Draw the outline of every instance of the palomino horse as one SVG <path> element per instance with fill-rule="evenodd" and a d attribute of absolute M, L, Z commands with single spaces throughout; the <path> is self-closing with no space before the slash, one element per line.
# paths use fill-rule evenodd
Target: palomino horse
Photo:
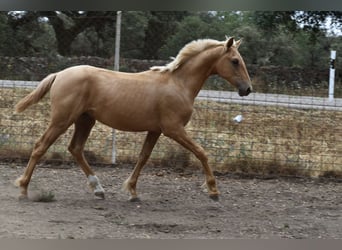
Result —
<path fill-rule="evenodd" d="M 153 67 L 149 70 L 138 73 L 122 73 L 89 66 L 79 66 L 71 67 L 57 73 L 51 74 L 44 79 L 35 90 L 21 100 L 16 106 L 16 112 L 23 112 L 27 107 L 40 101 L 49 90 L 51 102 L 51 121 L 43 136 L 36 142 L 27 166 L 22 176 L 17 179 L 16 183 L 21 189 L 21 197 L 27 197 L 27 190 L 33 172 L 37 162 L 60 135 L 64 133 L 71 125 L 75 123 L 75 130 L 70 144 L 68 148 L 84 172 L 95 195 L 104 198 L 104 191 L 98 178 L 85 159 L 83 151 L 87 139 L 96 120 L 113 128 L 131 132 L 147 131 L 147 135 L 137 162 L 133 171 L 125 182 L 124 187 L 130 192 L 131 200 L 138 200 L 136 186 L 138 177 L 161 133 L 174 140 L 193 153 L 202 162 L 209 194 L 212 199 L 217 199 L 219 194 L 212 170 L 208 164 L 208 159 L 203 148 L 189 137 L 184 128 L 192 114 L 194 101 L 205 81 L 211 74 L 217 74 L 228 81 L 237 88 L 240 96 L 247 96 L 252 90 L 251 82 L 243 60 L 238 51 L 240 40 L 235 42 L 233 38 L 227 38 L 226 42 L 209 39 L 197 40 L 189 43 L 182 49 L 174 60 L 165 66 Z"/>

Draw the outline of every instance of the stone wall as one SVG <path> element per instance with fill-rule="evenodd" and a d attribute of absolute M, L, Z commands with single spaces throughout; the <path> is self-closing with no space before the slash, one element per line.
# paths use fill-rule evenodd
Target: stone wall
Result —
<path fill-rule="evenodd" d="M 86 64 L 109 69 L 113 69 L 114 59 L 110 58 L 91 57 L 87 56 L 81 57 L 63 57 L 59 56 L 54 58 L 28 57 L 0 57 L 0 79 L 19 80 L 25 80 L 38 81 L 45 77 L 47 74 L 58 71 L 70 66 Z M 329 69 L 305 69 L 297 67 L 286 67 L 266 66 L 260 67 L 256 65 L 248 65 L 248 70 L 253 82 L 255 82 L 260 92 L 272 92 L 294 90 L 299 91 L 306 88 L 315 89 L 327 89 L 329 76 Z M 168 61 L 156 60 L 121 59 L 120 64 L 120 70 L 127 72 L 138 72 L 149 69 L 151 66 L 160 65 L 165 65 Z M 336 72 L 336 84 L 335 88 L 338 94 L 341 87 L 342 72 Z M 211 89 L 223 89 L 217 84 L 218 80 L 213 80 L 205 87 Z M 220 84 L 225 88 L 226 84 Z"/>
<path fill-rule="evenodd" d="M 83 56 L 85 57 L 56 57 L 52 58 L 32 57 L 0 57 L 0 79 L 19 80 L 39 81 L 45 76 L 50 73 L 59 71 L 68 67 L 78 65 L 90 65 L 109 69 L 113 69 L 114 62 L 114 58 L 106 58 Z M 165 61 L 151 60 L 123 59 L 120 60 L 120 70 L 128 72 L 137 72 L 145 70 L 154 65 L 162 65 L 166 63 Z"/>

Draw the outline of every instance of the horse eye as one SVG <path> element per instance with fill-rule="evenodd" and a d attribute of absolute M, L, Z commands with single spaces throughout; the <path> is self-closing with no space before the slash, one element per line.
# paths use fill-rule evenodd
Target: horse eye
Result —
<path fill-rule="evenodd" d="M 232 64 L 235 65 L 239 65 L 239 60 L 235 58 L 233 59 L 232 60 Z"/>

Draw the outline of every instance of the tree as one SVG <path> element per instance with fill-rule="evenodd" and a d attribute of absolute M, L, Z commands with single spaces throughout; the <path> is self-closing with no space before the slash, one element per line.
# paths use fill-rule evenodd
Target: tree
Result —
<path fill-rule="evenodd" d="M 176 32 L 166 41 L 165 45 L 161 47 L 160 52 L 160 57 L 164 59 L 169 59 L 170 56 L 176 56 L 180 49 L 187 43 L 193 40 L 201 38 L 205 38 L 204 35 L 207 36 L 208 27 L 209 25 L 201 20 L 199 16 L 189 16 L 184 19 L 179 25 Z"/>
<path fill-rule="evenodd" d="M 145 58 L 154 59 L 159 59 L 158 53 L 159 49 L 163 46 L 169 37 L 173 35 L 176 30 L 177 25 L 184 17 L 188 15 L 188 12 L 184 11 L 151 11 L 150 16 L 147 27 L 145 33 L 143 52 Z"/>
<path fill-rule="evenodd" d="M 1 43 L 0 50 L 0 54 L 2 55 L 6 55 L 6 53 L 9 48 L 10 42 L 9 44 L 8 38 L 8 34 L 11 33 L 11 30 L 9 26 L 8 27 L 8 22 L 7 13 L 3 12 L 0 12 L 0 45 Z"/>
<path fill-rule="evenodd" d="M 48 54 L 54 50 L 54 39 L 50 38 L 54 36 L 51 32 L 52 31 L 47 23 L 37 17 L 35 13 L 31 12 L 1 12 L 0 17 L 0 35 L 1 47 L 0 51 L 2 55 L 9 56 L 39 55 Z"/>
<path fill-rule="evenodd" d="M 142 59 L 147 57 L 144 55 L 145 37 L 145 33 L 148 28 L 148 21 L 150 17 L 150 13 L 147 11 L 123 11 L 122 15 L 121 36 L 120 51 L 121 56 L 127 58 L 133 58 Z M 112 53 L 114 53 L 114 41 L 111 46 L 113 46 Z"/>
<path fill-rule="evenodd" d="M 328 19 L 330 19 L 332 25 L 336 27 L 337 28 L 342 28 L 342 11 L 297 11 L 294 15 L 296 21 L 302 25 L 304 30 L 308 30 L 314 32 L 322 31 L 325 32 L 327 28 L 325 24 Z"/>
<path fill-rule="evenodd" d="M 254 24 L 260 29 L 264 32 L 265 35 L 269 37 L 275 35 L 278 30 L 279 26 L 283 26 L 287 28 L 289 31 L 294 32 L 297 30 L 297 25 L 296 21 L 293 16 L 294 16 L 295 12 L 293 11 L 254 11 L 256 12 L 252 12 L 251 19 Z"/>
<path fill-rule="evenodd" d="M 45 12 L 39 12 L 39 15 L 47 17 L 55 32 L 57 42 L 57 46 L 58 52 L 62 55 L 70 55 L 71 51 L 71 47 L 72 43 L 79 34 L 91 26 L 98 35 L 100 34 L 100 31 L 104 29 L 106 23 L 114 24 L 115 22 L 116 13 L 109 11 L 104 12 L 102 11 L 66 11 L 62 12 L 52 11 L 47 11 Z"/>
<path fill-rule="evenodd" d="M 225 35 L 229 35 L 228 32 L 233 32 L 228 23 L 233 20 L 226 17 L 225 18 L 223 13 L 218 14 L 217 12 L 204 12 L 206 13 L 198 12 L 200 13 L 195 13 L 186 17 L 176 26 L 174 34 L 168 37 L 164 45 L 160 48 L 159 53 L 161 58 L 167 59 L 171 56 L 175 56 L 184 45 L 193 40 L 207 38 L 221 40 L 225 40 Z"/>
<path fill-rule="evenodd" d="M 262 64 L 284 65 L 288 66 L 299 65 L 310 67 L 316 67 L 322 64 L 324 55 L 328 53 L 329 47 L 326 37 L 326 28 L 325 23 L 330 18 L 336 27 L 341 27 L 342 23 L 341 12 L 315 11 L 291 11 L 281 12 L 277 11 L 265 12 L 258 11 L 249 13 L 251 21 L 256 26 L 254 32 L 260 34 L 258 39 L 263 41 L 262 50 L 264 55 L 253 52 L 250 48 L 249 53 L 254 56 L 252 61 L 258 63 L 256 58 L 261 59 Z M 245 32 L 244 36 L 249 37 L 251 33 Z M 247 48 L 241 47 L 241 51 Z"/>

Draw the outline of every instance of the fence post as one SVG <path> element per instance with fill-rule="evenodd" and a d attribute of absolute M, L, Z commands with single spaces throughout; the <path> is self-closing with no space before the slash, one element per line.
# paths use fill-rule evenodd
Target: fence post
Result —
<path fill-rule="evenodd" d="M 329 83 L 329 101 L 333 101 L 334 99 L 334 85 L 335 71 L 335 67 L 336 51 L 332 50 L 331 52 L 330 61 L 330 66 Z"/>
<path fill-rule="evenodd" d="M 115 45 L 114 65 L 114 69 L 115 71 L 119 71 L 119 66 L 120 52 L 120 48 L 121 28 L 121 17 L 122 11 L 117 11 L 116 26 Z M 112 158 L 111 160 L 112 164 L 116 164 L 116 134 L 115 129 L 112 129 Z"/>

